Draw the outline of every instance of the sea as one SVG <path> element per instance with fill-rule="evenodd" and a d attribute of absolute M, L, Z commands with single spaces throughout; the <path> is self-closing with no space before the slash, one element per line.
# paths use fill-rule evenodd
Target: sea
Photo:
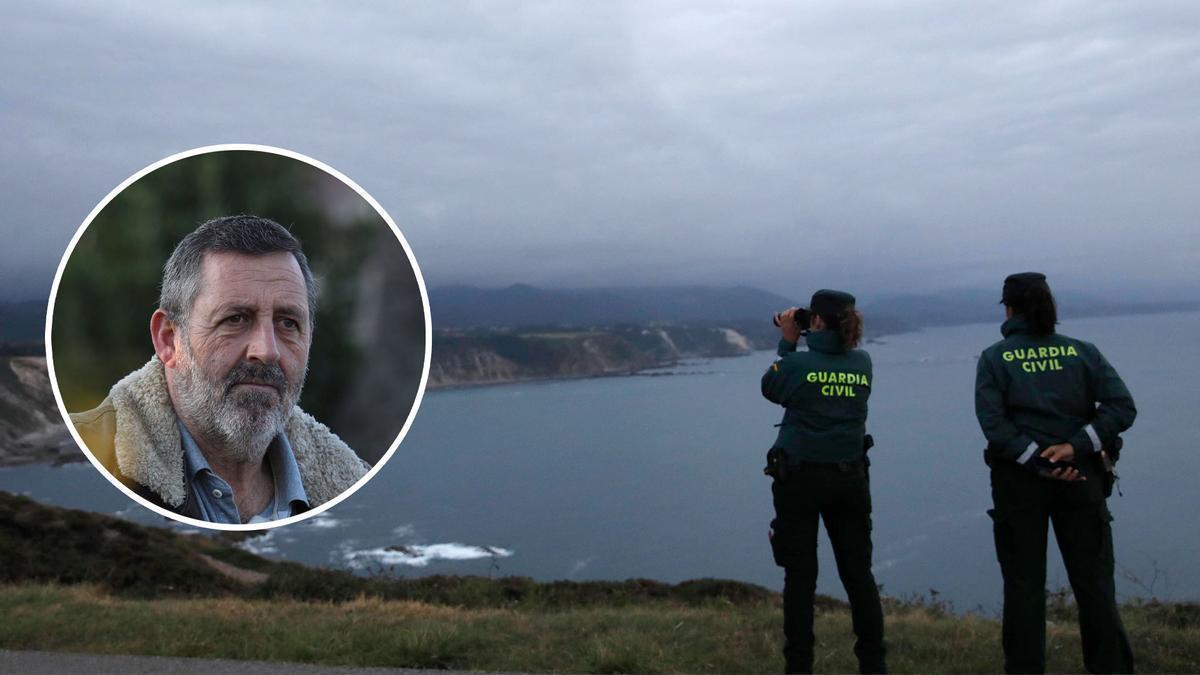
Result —
<path fill-rule="evenodd" d="M 519 575 L 541 580 L 652 579 L 669 582 L 722 577 L 780 589 L 783 573 L 772 562 L 767 536 L 771 516 L 770 481 L 761 470 L 782 410 L 760 397 L 759 379 L 775 355 L 760 352 L 741 357 L 691 361 L 634 376 L 542 382 L 428 392 L 408 436 L 376 477 L 345 502 L 312 519 L 250 539 L 242 545 L 262 555 L 362 573 L 409 577 L 434 574 Z M 937 600 L 959 611 L 999 612 L 1001 580 L 992 542 L 988 472 L 981 458 L 984 442 L 973 412 L 973 383 L 978 353 L 1000 337 L 998 323 L 931 328 L 869 341 L 875 372 L 868 428 L 877 441 L 872 456 L 874 572 L 886 595 Z M 1200 453 L 1197 448 L 1200 407 L 1200 312 L 1064 320 L 1060 332 L 1096 343 L 1127 383 L 1140 410 L 1119 465 L 1121 495 L 1111 497 L 1119 597 L 1200 600 Z M 42 502 L 100 512 L 188 531 L 133 503 L 86 464 L 0 468 L 0 490 L 26 494 Z M 819 592 L 844 599 L 826 536 L 821 534 Z M 1054 591 L 1069 584 L 1051 537 L 1047 584 Z"/>

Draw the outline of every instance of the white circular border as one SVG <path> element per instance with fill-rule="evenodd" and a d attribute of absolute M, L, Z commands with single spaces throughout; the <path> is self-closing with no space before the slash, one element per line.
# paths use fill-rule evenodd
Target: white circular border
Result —
<path fill-rule="evenodd" d="M 72 437 L 98 471 L 126 495 L 146 508 L 175 521 L 207 529 L 230 531 L 261 531 L 292 524 L 317 516 L 347 499 L 373 478 L 391 458 L 408 432 L 422 402 L 430 369 L 432 346 L 432 329 L 429 302 L 424 280 L 418 264 L 407 241 L 391 217 L 376 200 L 354 181 L 332 167 L 305 155 L 284 148 L 254 144 L 218 144 L 191 149 L 169 156 L 142 169 L 114 188 L 88 215 L 71 240 L 60 262 L 53 282 L 47 309 L 45 335 L 46 357 L 51 386 L 60 412 Z M 221 524 L 185 517 L 149 502 L 121 482 L 100 463 L 84 442 L 71 421 L 59 388 L 53 359 L 52 336 L 54 309 L 63 272 L 80 238 L 97 215 L 119 194 L 139 179 L 164 166 L 194 156 L 227 151 L 252 151 L 283 156 L 306 163 L 336 178 L 356 192 L 384 219 L 402 246 L 412 267 L 420 292 L 424 316 L 425 349 L 421 379 L 411 410 L 400 432 L 382 458 L 355 484 L 336 497 L 302 514 L 264 523 L 250 524 Z"/>

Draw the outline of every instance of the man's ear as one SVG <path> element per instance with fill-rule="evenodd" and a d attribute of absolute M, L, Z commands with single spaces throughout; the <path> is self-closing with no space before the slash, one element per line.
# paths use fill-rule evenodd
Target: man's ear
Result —
<path fill-rule="evenodd" d="M 152 341 L 156 354 L 162 363 L 167 367 L 173 367 L 177 352 L 180 346 L 178 342 L 180 336 L 177 325 L 170 319 L 164 310 L 158 309 L 153 313 L 150 323 L 150 329 Z"/>

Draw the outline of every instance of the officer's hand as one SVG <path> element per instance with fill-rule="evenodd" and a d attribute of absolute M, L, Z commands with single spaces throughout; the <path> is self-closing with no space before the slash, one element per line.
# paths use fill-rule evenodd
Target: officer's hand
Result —
<path fill-rule="evenodd" d="M 1075 468 L 1071 467 L 1064 467 L 1048 472 L 1042 472 L 1043 476 L 1049 478 L 1071 482 L 1085 481 L 1086 477 Z"/>
<path fill-rule="evenodd" d="M 800 329 L 794 320 L 794 316 L 797 310 L 797 307 L 792 307 L 778 314 L 781 337 L 784 341 L 794 344 L 798 342 L 800 335 Z"/>
<path fill-rule="evenodd" d="M 1073 446 L 1068 443 L 1059 443 L 1061 444 L 1052 445 L 1048 447 L 1041 452 L 1041 456 L 1053 462 L 1064 461 L 1072 461 L 1074 458 L 1074 451 Z"/>
<path fill-rule="evenodd" d="M 1058 444 L 1047 447 L 1036 456 L 1031 458 L 1026 464 L 1032 468 L 1042 477 L 1073 482 L 1087 479 L 1073 462 L 1074 454 L 1071 444 Z M 1062 466 L 1054 466 L 1061 462 Z"/>

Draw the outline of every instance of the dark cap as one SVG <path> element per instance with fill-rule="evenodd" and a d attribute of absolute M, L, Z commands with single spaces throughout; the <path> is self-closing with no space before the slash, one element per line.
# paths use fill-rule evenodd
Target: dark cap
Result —
<path fill-rule="evenodd" d="M 1040 286 L 1048 289 L 1045 275 L 1037 272 L 1025 272 L 1010 275 L 1006 277 L 1003 288 L 1001 304 L 1014 305 L 1018 304 L 1021 297 L 1028 289 Z"/>
<path fill-rule="evenodd" d="M 819 316 L 832 318 L 836 317 L 846 310 L 854 308 L 856 300 L 854 296 L 845 292 L 827 289 L 817 290 L 812 297 L 810 304 L 810 310 Z"/>

